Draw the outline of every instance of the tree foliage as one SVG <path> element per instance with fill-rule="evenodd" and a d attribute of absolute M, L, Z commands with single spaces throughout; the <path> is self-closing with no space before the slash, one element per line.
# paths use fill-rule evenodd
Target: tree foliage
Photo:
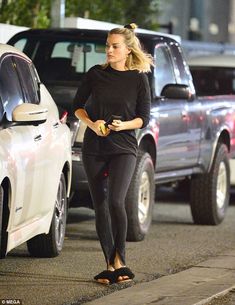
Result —
<path fill-rule="evenodd" d="M 93 19 L 116 23 L 125 24 L 133 22 L 137 23 L 139 27 L 150 29 L 157 29 L 158 25 L 157 20 L 159 9 L 159 0 L 110 0 L 71 0 L 67 0 L 66 5 L 66 15 L 69 16 L 87 17 Z"/>
<path fill-rule="evenodd" d="M 125 24 L 133 22 L 137 23 L 139 27 L 151 29 L 157 29 L 157 22 L 156 22 L 159 9 L 159 0 L 100 0 L 66 0 L 66 17 L 83 17 L 121 24 Z M 33 28 L 46 28 L 50 26 L 50 13 L 52 0 L 0 0 L 0 22 L 23 26 L 27 26 Z"/>
<path fill-rule="evenodd" d="M 34 1 L 30 0 L 5 0 L 1 2 L 0 15 L 0 23 L 7 23 L 15 25 L 32 27 L 33 28 L 37 27 L 40 28 L 47 28 L 50 24 L 50 2 L 47 0 Z"/>

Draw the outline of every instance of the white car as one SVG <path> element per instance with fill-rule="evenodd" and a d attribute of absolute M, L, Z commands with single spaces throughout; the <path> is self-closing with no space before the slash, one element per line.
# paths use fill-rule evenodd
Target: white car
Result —
<path fill-rule="evenodd" d="M 44 85 L 40 81 L 34 66 L 28 57 L 13 47 L 6 45 L 0 44 L 0 257 L 4 258 L 10 250 L 27 241 L 28 252 L 33 256 L 44 257 L 52 257 L 58 255 L 62 249 L 65 233 L 67 210 L 67 199 L 69 195 L 71 180 L 71 138 L 68 126 L 60 119 L 56 105 Z"/>
<path fill-rule="evenodd" d="M 235 94 L 235 54 L 218 54 L 212 55 L 204 55 L 192 57 L 187 60 L 193 77 L 193 79 L 197 94 L 200 96 L 227 95 Z M 232 186 L 235 186 L 235 159 L 230 159 L 230 168 L 231 174 L 230 181 Z M 234 119 L 234 126 L 235 124 L 235 117 Z"/>

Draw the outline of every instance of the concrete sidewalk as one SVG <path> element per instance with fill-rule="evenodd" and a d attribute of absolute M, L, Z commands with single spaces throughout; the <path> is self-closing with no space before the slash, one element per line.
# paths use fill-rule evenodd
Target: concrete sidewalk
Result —
<path fill-rule="evenodd" d="M 156 280 L 145 283 L 137 284 L 133 286 L 113 293 L 85 304 L 87 305 L 104 305 L 108 304 L 117 305 L 195 305 L 201 305 L 206 304 L 214 298 L 220 295 L 228 293 L 235 285 L 235 250 L 230 251 L 205 261 L 186 270 L 172 275 L 162 277 Z"/>

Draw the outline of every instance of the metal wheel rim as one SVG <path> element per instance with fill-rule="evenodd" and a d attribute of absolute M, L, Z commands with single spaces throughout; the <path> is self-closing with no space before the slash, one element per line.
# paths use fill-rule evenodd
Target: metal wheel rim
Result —
<path fill-rule="evenodd" d="M 138 212 L 138 216 L 140 224 L 143 224 L 146 220 L 148 216 L 148 214 L 150 203 L 150 182 L 149 177 L 146 171 L 144 171 L 141 177 L 141 180 L 139 189 L 139 193 Z"/>
<path fill-rule="evenodd" d="M 217 186 L 216 197 L 217 205 L 218 209 L 222 209 L 224 207 L 226 199 L 227 193 L 227 178 L 226 167 L 224 162 L 221 162 L 219 168 L 217 180 Z"/>
<path fill-rule="evenodd" d="M 63 183 L 64 182 L 60 181 L 58 190 L 56 202 L 55 207 L 55 234 L 56 242 L 58 249 L 62 248 L 65 233 L 66 213 L 65 200 L 65 196 L 63 188 Z"/>

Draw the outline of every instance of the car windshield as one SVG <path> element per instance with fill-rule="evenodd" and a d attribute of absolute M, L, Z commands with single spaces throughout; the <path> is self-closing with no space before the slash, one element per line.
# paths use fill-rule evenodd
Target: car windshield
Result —
<path fill-rule="evenodd" d="M 235 68 L 221 67 L 195 67 L 191 66 L 190 68 L 192 75 L 197 94 L 201 96 L 231 94 L 235 94 Z"/>
<path fill-rule="evenodd" d="M 39 76 L 44 83 L 65 81 L 74 82 L 79 81 L 85 72 L 87 71 L 96 64 L 100 64 L 105 63 L 106 56 L 105 51 L 105 43 L 100 43 L 85 41 L 72 41 L 68 40 L 54 41 L 43 40 L 39 41 L 32 41 L 23 38 L 14 45 L 19 49 L 26 53 L 33 61 L 38 71 Z"/>

